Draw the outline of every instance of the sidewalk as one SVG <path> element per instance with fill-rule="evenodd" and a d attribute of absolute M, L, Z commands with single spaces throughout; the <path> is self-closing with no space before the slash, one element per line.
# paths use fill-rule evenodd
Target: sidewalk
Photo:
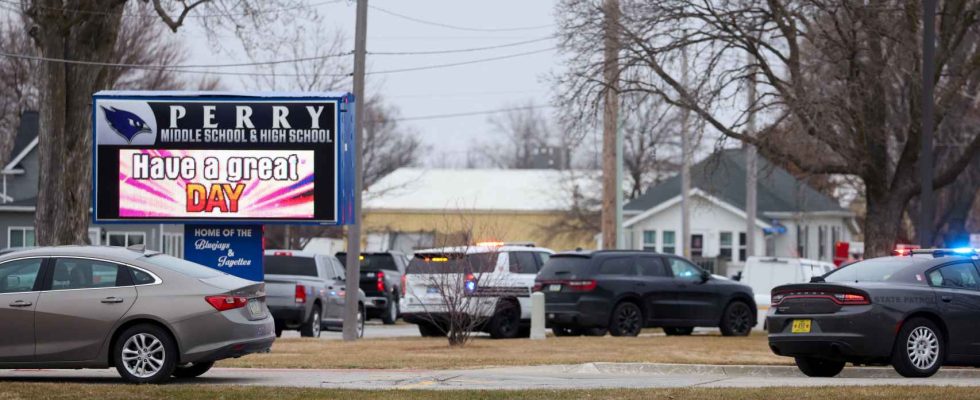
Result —
<path fill-rule="evenodd" d="M 730 366 L 627 363 L 590 363 L 575 365 L 514 367 L 458 370 L 340 370 L 260 369 L 217 368 L 199 379 L 175 381 L 179 383 L 367 389 L 577 389 L 614 388 L 825 386 L 921 385 L 950 386 L 980 386 L 980 370 L 946 368 L 930 379 L 903 379 L 889 367 L 849 367 L 837 378 L 810 378 L 800 374 L 794 366 Z M 2 370 L 0 374 L 0 381 L 82 382 L 121 383 L 115 370 Z"/>

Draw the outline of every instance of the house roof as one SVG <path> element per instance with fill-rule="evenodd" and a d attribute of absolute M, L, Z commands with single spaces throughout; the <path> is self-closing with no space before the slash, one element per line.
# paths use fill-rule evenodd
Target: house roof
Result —
<path fill-rule="evenodd" d="M 2 169 L 5 171 L 11 171 L 17 168 L 20 161 L 36 146 L 39 132 L 38 123 L 38 111 L 26 111 L 21 116 L 20 125 L 14 140 L 14 145 L 11 151 L 8 164 Z"/>
<path fill-rule="evenodd" d="M 568 209 L 572 203 L 571 186 L 589 184 L 585 176 L 593 173 L 582 171 L 492 169 L 433 169 L 401 168 L 384 177 L 369 188 L 365 195 L 364 208 L 376 210 L 421 210 L 426 211 L 449 210 L 523 211 L 556 211 Z"/>
<path fill-rule="evenodd" d="M 764 213 L 837 212 L 846 212 L 835 199 L 820 192 L 794 176 L 784 169 L 773 164 L 761 155 L 758 159 L 757 211 L 760 216 Z M 691 186 L 719 199 L 744 211 L 746 200 L 746 163 L 744 149 L 726 149 L 715 153 L 691 167 Z M 626 211 L 643 212 L 680 195 L 681 180 L 678 174 L 660 183 L 651 187 L 642 195 L 623 206 Z"/>

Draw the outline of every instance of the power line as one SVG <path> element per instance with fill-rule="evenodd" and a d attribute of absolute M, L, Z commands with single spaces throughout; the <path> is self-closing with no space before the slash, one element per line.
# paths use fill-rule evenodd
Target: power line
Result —
<path fill-rule="evenodd" d="M 208 68 L 241 67 L 271 65 L 287 63 L 293 63 L 319 60 L 338 57 L 348 56 L 352 54 L 351 52 L 339 53 L 317 56 L 292 59 L 257 62 L 218 64 L 201 64 L 179 65 L 151 64 L 141 64 L 111 63 L 81 60 L 74 60 L 58 58 L 52 58 L 21 54 L 9 53 L 0 51 L 0 55 L 5 57 L 35 61 L 55 62 L 72 64 L 101 66 L 121 68 L 174 70 L 184 68 Z"/>
<path fill-rule="evenodd" d="M 507 55 L 472 60 L 459 62 L 413 67 L 367 72 L 368 75 L 379 74 L 383 74 L 418 71 L 423 70 L 436 69 L 473 64 L 514 58 L 537 54 L 553 51 L 557 48 L 554 47 L 542 49 Z"/>
<path fill-rule="evenodd" d="M 522 45 L 550 40 L 555 38 L 554 34 L 543 37 L 527 40 L 497 45 L 480 47 L 476 47 L 460 49 L 421 51 L 401 51 L 377 52 L 369 51 L 367 55 L 422 55 L 445 54 L 472 52 L 496 49 L 520 46 Z"/>
<path fill-rule="evenodd" d="M 538 30 L 555 26 L 552 24 L 524 27 L 502 28 L 487 28 L 467 27 L 426 20 L 402 14 L 379 7 L 375 6 L 369 6 L 370 8 L 389 15 L 399 18 L 422 24 L 457 30 L 467 31 L 488 32 L 506 32 L 521 31 Z"/>
<path fill-rule="evenodd" d="M 48 62 L 55 62 L 71 64 L 88 65 L 118 68 L 127 68 L 147 70 L 163 70 L 182 73 L 213 75 L 248 76 L 270 76 L 291 77 L 324 76 L 343 77 L 351 74 L 319 74 L 297 73 L 275 73 L 220 71 L 206 71 L 181 68 L 205 68 L 205 65 L 187 66 L 171 66 L 115 63 L 42 57 L 12 53 L 0 52 L 0 56 Z M 552 51 L 555 47 L 550 48 L 500 56 L 477 59 L 459 62 L 428 65 L 423 66 L 365 72 L 370 75 L 406 72 L 445 68 L 514 58 Z M 234 66 L 242 66 L 263 65 L 274 62 L 247 63 L 237 64 Z"/>
<path fill-rule="evenodd" d="M 437 114 L 421 116 L 396 118 L 390 119 L 394 121 L 415 121 L 422 120 L 445 119 L 462 117 L 480 115 L 496 114 L 505 112 L 538 109 L 542 109 L 553 108 L 553 105 L 531 105 L 533 106 L 516 107 L 487 110 L 467 112 L 442 114 Z"/>
<path fill-rule="evenodd" d="M 314 8 L 330 4 L 342 3 L 347 0 L 328 0 L 310 4 L 304 4 L 288 7 L 283 7 L 271 9 L 260 9 L 248 12 L 236 13 L 188 14 L 187 18 L 239 17 L 244 17 L 302 9 Z M 34 7 L 46 10 L 62 12 L 68 12 L 81 14 L 104 15 L 112 15 L 113 13 L 101 10 L 91 10 L 34 5 Z M 159 18 L 158 14 L 130 14 L 124 13 L 121 17 L 128 18 Z M 0 3 L 5 3 L 13 5 L 20 6 L 20 2 L 12 0 L 0 0 Z M 17 9 L 18 13 L 24 10 Z M 7 10 L 15 11 L 9 8 Z"/>

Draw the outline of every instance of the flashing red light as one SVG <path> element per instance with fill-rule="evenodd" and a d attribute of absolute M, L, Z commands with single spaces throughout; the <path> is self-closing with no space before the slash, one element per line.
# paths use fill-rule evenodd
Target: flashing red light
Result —
<path fill-rule="evenodd" d="M 295 287 L 295 302 L 301 304 L 306 302 L 307 298 L 306 289 L 304 285 L 297 284 Z"/>
<path fill-rule="evenodd" d="M 220 312 L 240 308 L 246 306 L 248 299 L 242 296 L 224 295 L 219 295 L 215 296 L 208 296 L 204 299 L 217 310 Z"/>
<path fill-rule="evenodd" d="M 293 254 L 293 252 L 289 251 L 275 251 L 274 254 L 276 256 L 292 256 Z"/>

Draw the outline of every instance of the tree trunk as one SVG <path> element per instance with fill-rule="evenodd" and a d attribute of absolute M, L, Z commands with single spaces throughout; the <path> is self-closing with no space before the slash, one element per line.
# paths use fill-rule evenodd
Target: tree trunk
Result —
<path fill-rule="evenodd" d="M 107 87 L 108 75 L 105 67 L 49 62 L 43 62 L 41 69 L 42 93 L 39 126 L 39 183 L 35 223 L 37 244 L 44 245 L 82 244 L 87 243 L 91 192 L 92 150 L 91 97 L 94 92 Z M 97 61 L 110 59 L 120 26 L 123 0 L 94 2 L 89 8 L 107 11 L 98 18 L 87 18 L 71 21 L 72 16 L 61 16 L 42 9 L 33 16 L 32 35 L 43 57 L 64 59 Z M 56 1 L 49 7 L 62 7 Z"/>
<path fill-rule="evenodd" d="M 905 202 L 897 198 L 902 196 L 888 194 L 888 193 L 873 195 L 869 189 L 866 204 L 867 205 L 863 231 L 865 248 L 863 257 L 868 258 L 891 255 L 896 243 L 901 225 Z"/>

